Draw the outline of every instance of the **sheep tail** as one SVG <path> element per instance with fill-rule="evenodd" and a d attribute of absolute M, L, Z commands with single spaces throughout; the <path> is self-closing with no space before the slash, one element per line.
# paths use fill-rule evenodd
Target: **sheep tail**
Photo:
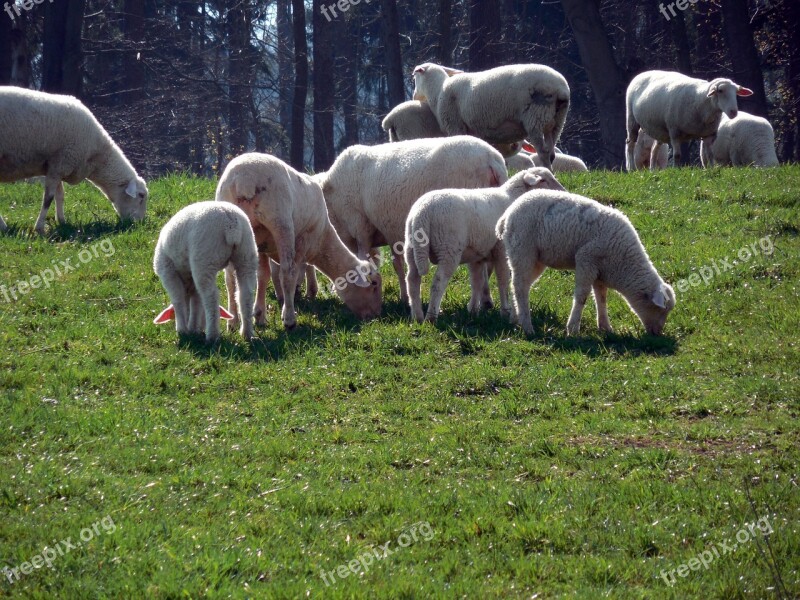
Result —
<path fill-rule="evenodd" d="M 495 187 L 504 184 L 508 178 L 508 172 L 502 157 L 492 156 L 490 161 L 489 170 L 489 185 Z"/>
<path fill-rule="evenodd" d="M 498 240 L 502 240 L 505 234 L 506 222 L 506 218 L 504 214 L 498 221 L 495 230 L 496 235 Z"/>
<path fill-rule="evenodd" d="M 430 266 L 430 261 L 429 252 L 430 242 L 423 245 L 414 240 L 413 232 L 428 229 L 416 221 L 412 222 L 410 219 L 407 223 L 407 231 L 406 242 L 411 245 L 413 255 L 414 263 L 419 274 L 423 276 L 429 272 Z"/>

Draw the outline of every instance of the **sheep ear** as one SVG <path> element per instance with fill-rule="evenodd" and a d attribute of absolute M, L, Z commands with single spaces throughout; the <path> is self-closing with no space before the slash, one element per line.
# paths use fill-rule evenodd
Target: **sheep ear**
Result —
<path fill-rule="evenodd" d="M 424 65 L 420 65 L 415 68 L 413 72 L 414 75 L 418 74 L 423 74 L 427 71 L 427 67 Z"/>
<path fill-rule="evenodd" d="M 443 67 L 444 70 L 448 76 L 448 77 L 452 77 L 453 75 L 465 73 L 463 72 L 465 71 L 461 70 L 448 67 Z"/>
<path fill-rule="evenodd" d="M 741 86 L 739 86 L 737 90 L 737 96 L 746 97 L 752 96 L 754 93 L 751 89 Z"/>
<path fill-rule="evenodd" d="M 355 286 L 362 288 L 369 288 L 372 282 L 370 277 L 365 277 L 360 274 L 354 284 Z"/>
<path fill-rule="evenodd" d="M 536 150 L 529 142 L 525 141 L 522 144 L 522 149 L 530 153 L 535 154 L 538 152 Z"/>
<path fill-rule="evenodd" d="M 717 85 L 713 82 L 710 87 L 708 92 L 707 97 L 711 97 L 717 94 Z"/>
<path fill-rule="evenodd" d="M 172 304 L 164 310 L 154 319 L 153 324 L 163 324 L 168 322 L 172 320 L 175 316 L 174 306 Z"/>
<path fill-rule="evenodd" d="M 533 188 L 540 184 L 543 180 L 542 177 L 533 173 L 526 173 L 523 178 L 524 183 L 528 186 Z"/>
<path fill-rule="evenodd" d="M 131 180 L 128 185 L 125 191 L 127 195 L 133 198 L 136 198 L 138 192 L 137 183 L 135 180 Z"/>
<path fill-rule="evenodd" d="M 663 287 L 659 287 L 659 288 L 653 295 L 651 299 L 654 304 L 658 307 L 662 309 L 666 309 L 667 299 Z"/>
<path fill-rule="evenodd" d="M 221 306 L 219 307 L 220 311 L 220 317 L 225 320 L 232 320 L 234 319 L 234 315 Z"/>

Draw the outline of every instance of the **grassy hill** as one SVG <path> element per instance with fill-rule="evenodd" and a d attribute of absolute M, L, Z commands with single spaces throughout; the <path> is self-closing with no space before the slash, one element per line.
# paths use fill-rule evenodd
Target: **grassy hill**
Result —
<path fill-rule="evenodd" d="M 493 311 L 473 318 L 465 311 L 470 291 L 465 268 L 456 273 L 436 325 L 411 323 L 389 263 L 384 266 L 384 316 L 378 321 L 358 323 L 327 290 L 317 302 L 300 301 L 298 330 L 285 334 L 272 298 L 269 323 L 251 347 L 231 333 L 214 349 L 150 322 L 169 301 L 151 267 L 158 230 L 183 204 L 213 197 L 214 181 L 175 176 L 152 182 L 148 221 L 137 226 L 118 226 L 110 204 L 89 184 L 67 189 L 65 227 L 49 222 L 49 240 L 31 234 L 41 199 L 40 185 L 0 185 L 0 212 L 12 229 L 0 238 L 0 284 L 18 296 L 0 296 L 0 570 L 0 596 L 35 598 L 235 597 L 396 598 L 759 598 L 800 595 L 800 494 L 798 488 L 800 385 L 800 166 L 768 170 L 736 169 L 625 174 L 596 172 L 562 177 L 565 187 L 621 209 L 631 218 L 661 275 L 676 287 L 677 303 L 661 339 L 644 335 L 639 321 L 615 292 L 608 296 L 614 335 L 597 334 L 592 303 L 587 304 L 580 338 L 565 337 L 574 274 L 548 270 L 531 293 L 536 335 L 528 340 Z"/>

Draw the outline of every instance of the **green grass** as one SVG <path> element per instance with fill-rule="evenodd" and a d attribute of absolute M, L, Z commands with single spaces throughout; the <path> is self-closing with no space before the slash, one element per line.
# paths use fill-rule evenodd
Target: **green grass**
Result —
<path fill-rule="evenodd" d="M 673 284 L 769 235 L 774 247 L 679 295 L 662 338 L 649 337 L 618 295 L 610 294 L 610 315 L 616 334 L 598 335 L 591 303 L 585 311 L 582 336 L 567 339 L 564 331 L 571 304 L 573 273 L 548 271 L 530 295 L 538 334 L 528 340 L 493 311 L 476 317 L 467 315 L 468 277 L 463 267 L 454 277 L 437 324 L 413 325 L 398 300 L 398 284 L 389 264 L 384 267 L 385 315 L 379 320 L 360 324 L 327 292 L 317 302 L 300 301 L 298 330 L 284 333 L 272 299 L 269 323 L 251 347 L 231 333 L 214 349 L 150 322 L 169 301 L 150 265 L 159 228 L 183 205 L 213 196 L 214 182 L 175 176 L 152 182 L 148 220 L 137 226 L 118 225 L 110 204 L 88 184 L 67 189 L 66 227 L 49 220 L 47 240 L 32 235 L 42 188 L 24 184 L 0 186 L 0 213 L 12 228 L 1 240 L 0 285 L 12 286 L 68 258 L 77 269 L 9 303 L 0 295 L 0 567 L 18 567 L 61 539 L 77 542 L 83 529 L 109 517 L 115 527 L 99 528 L 88 542 L 11 583 L 0 573 L 0 594 L 28 598 L 322 597 L 327 598 L 763 598 L 800 595 L 800 493 L 798 489 L 800 382 L 800 166 L 768 170 L 674 170 L 653 174 L 594 173 L 562 177 L 567 188 L 616 206 L 630 216 L 661 275 Z M 773 530 L 667 586 L 661 576 L 709 549 L 732 543 L 745 525 L 766 516 Z M 321 576 L 388 542 L 395 553 L 327 586 Z M 397 545 L 403 529 L 422 521 L 431 527 L 407 548 Z M 101 241 L 114 252 L 81 261 Z"/>

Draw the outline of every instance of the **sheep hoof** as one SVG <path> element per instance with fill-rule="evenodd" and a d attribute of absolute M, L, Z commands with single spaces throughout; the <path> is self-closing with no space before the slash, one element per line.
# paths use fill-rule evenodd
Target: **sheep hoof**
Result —
<path fill-rule="evenodd" d="M 294 330 L 297 326 L 297 323 L 295 322 L 293 323 L 284 323 L 284 327 L 286 331 L 290 331 Z"/>

